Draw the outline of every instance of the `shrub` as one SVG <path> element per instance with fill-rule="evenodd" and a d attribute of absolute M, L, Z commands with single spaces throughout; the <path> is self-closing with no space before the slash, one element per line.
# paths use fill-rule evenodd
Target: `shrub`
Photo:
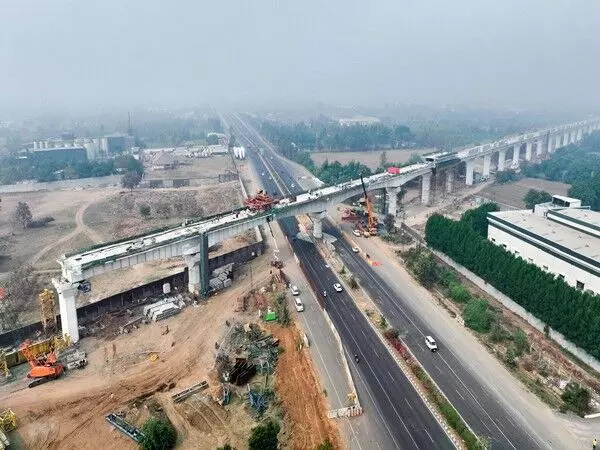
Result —
<path fill-rule="evenodd" d="M 490 334 L 489 332 L 489 337 L 492 342 L 500 342 L 505 340 L 510 336 L 509 334 L 500 323 L 496 322 L 494 322 L 491 327 Z"/>
<path fill-rule="evenodd" d="M 440 272 L 439 276 L 441 284 L 446 287 L 450 287 L 452 283 L 458 283 L 459 281 L 456 275 L 452 270 L 444 269 Z"/>
<path fill-rule="evenodd" d="M 168 422 L 157 418 L 151 418 L 143 425 L 142 430 L 144 434 L 144 437 L 140 443 L 143 450 L 165 450 L 173 448 L 176 442 L 176 432 L 172 425 Z"/>
<path fill-rule="evenodd" d="M 142 217 L 146 219 L 150 217 L 151 213 L 151 208 L 150 206 L 146 204 L 142 204 L 139 208 L 139 212 Z"/>
<path fill-rule="evenodd" d="M 476 331 L 483 333 L 489 332 L 491 327 L 493 317 L 491 312 L 488 308 L 488 302 L 483 299 L 471 299 L 464 308 L 463 312 L 463 316 L 466 326 Z"/>
<path fill-rule="evenodd" d="M 463 303 L 467 303 L 472 297 L 469 291 L 465 287 L 458 283 L 452 282 L 449 286 L 449 294 L 452 300 L 456 302 Z"/>
<path fill-rule="evenodd" d="M 564 403 L 564 408 L 573 411 L 579 415 L 584 416 L 588 410 L 590 400 L 591 396 L 589 391 L 583 387 L 579 383 L 569 382 L 566 387 L 561 397 Z"/>
<path fill-rule="evenodd" d="M 505 361 L 507 365 L 514 368 L 516 365 L 516 357 L 517 357 L 515 349 L 513 345 L 510 345 L 507 349 L 505 355 Z"/>
<path fill-rule="evenodd" d="M 388 325 L 387 321 L 383 315 L 380 316 L 379 324 L 380 328 L 384 330 L 386 329 Z"/>
<path fill-rule="evenodd" d="M 316 448 L 316 450 L 334 450 L 334 449 L 333 445 L 329 439 L 326 439 L 323 443 L 318 445 Z"/>
<path fill-rule="evenodd" d="M 523 331 L 519 329 L 513 334 L 513 338 L 515 349 L 517 356 L 521 356 L 524 352 L 529 352 L 530 348 L 527 336 Z"/>
<path fill-rule="evenodd" d="M 277 450 L 278 444 L 278 434 L 280 430 L 280 425 L 271 419 L 263 424 L 253 428 L 248 442 L 249 444 L 249 450 Z"/>
<path fill-rule="evenodd" d="M 399 334 L 398 330 L 394 328 L 390 328 L 386 330 L 383 332 L 385 338 L 391 341 L 392 340 L 394 340 L 398 338 Z"/>
<path fill-rule="evenodd" d="M 359 287 L 359 286 L 357 282 L 353 276 L 349 281 L 349 285 L 351 289 L 358 289 Z"/>

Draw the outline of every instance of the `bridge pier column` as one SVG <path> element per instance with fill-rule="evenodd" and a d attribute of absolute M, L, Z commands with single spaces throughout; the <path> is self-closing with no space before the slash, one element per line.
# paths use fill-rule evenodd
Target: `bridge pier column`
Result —
<path fill-rule="evenodd" d="M 560 136 L 554 136 L 550 135 L 549 137 L 548 144 L 548 153 L 553 153 L 560 145 Z"/>
<path fill-rule="evenodd" d="M 77 285 L 69 282 L 63 279 L 52 279 L 52 283 L 57 291 L 58 295 L 59 307 L 61 322 L 62 336 L 69 336 L 70 340 L 74 343 L 79 341 L 78 321 L 76 307 L 76 301 Z"/>
<path fill-rule="evenodd" d="M 577 131 L 576 140 L 578 141 L 582 140 L 583 136 L 583 128 L 579 128 Z"/>
<path fill-rule="evenodd" d="M 536 142 L 536 157 L 540 158 L 542 154 L 542 150 L 543 142 L 541 139 Z"/>
<path fill-rule="evenodd" d="M 569 143 L 574 143 L 576 140 L 576 132 L 575 130 L 571 130 L 570 133 L 570 138 Z"/>
<path fill-rule="evenodd" d="M 489 177 L 490 173 L 491 159 L 491 155 L 485 155 L 483 158 L 483 173 L 482 175 L 486 177 Z"/>
<path fill-rule="evenodd" d="M 472 160 L 468 160 L 467 162 L 466 160 L 466 185 L 468 186 L 472 186 L 474 182 L 474 171 L 473 162 Z"/>
<path fill-rule="evenodd" d="M 454 172 L 453 168 L 450 167 L 446 169 L 446 193 L 449 194 L 453 192 L 454 178 Z"/>
<path fill-rule="evenodd" d="M 422 176 L 422 185 L 421 200 L 421 204 L 425 205 L 429 205 L 430 201 L 431 178 L 432 177 L 431 173 L 427 173 Z"/>
<path fill-rule="evenodd" d="M 569 141 L 569 133 L 568 131 L 564 133 L 562 145 L 563 147 L 568 145 Z"/>
<path fill-rule="evenodd" d="M 397 213 L 397 209 L 398 195 L 401 188 L 395 187 L 387 187 L 386 190 L 388 209 L 388 213 L 396 217 Z"/>
<path fill-rule="evenodd" d="M 497 170 L 500 171 L 504 171 L 506 156 L 506 149 L 500 149 L 498 153 L 498 165 Z"/>
<path fill-rule="evenodd" d="M 532 154 L 532 150 L 533 142 L 529 141 L 527 142 L 526 143 L 526 149 L 525 160 L 530 162 Z"/>
<path fill-rule="evenodd" d="M 208 235 L 204 232 L 200 237 L 200 241 L 199 252 L 191 255 L 186 255 L 184 256 L 188 271 L 188 291 L 193 294 L 205 297 L 208 295 L 209 289 L 208 255 Z"/>
<path fill-rule="evenodd" d="M 317 239 L 322 239 L 323 235 L 322 226 L 322 222 L 323 218 L 325 218 L 326 213 L 324 210 L 323 212 L 311 213 L 308 215 L 311 217 L 313 224 L 313 237 Z"/>
<path fill-rule="evenodd" d="M 512 163 L 511 167 L 516 168 L 520 165 L 519 164 L 520 150 L 521 144 L 515 144 L 513 148 L 513 156 Z"/>

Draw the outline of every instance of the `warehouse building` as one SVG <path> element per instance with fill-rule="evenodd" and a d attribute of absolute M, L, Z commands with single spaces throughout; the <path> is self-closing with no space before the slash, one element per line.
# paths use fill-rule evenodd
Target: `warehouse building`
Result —
<path fill-rule="evenodd" d="M 529 262 L 557 276 L 575 288 L 600 295 L 600 213 L 581 206 L 581 200 L 555 195 L 551 202 L 536 205 L 534 210 L 522 210 L 493 212 L 488 214 L 488 239 Z"/>

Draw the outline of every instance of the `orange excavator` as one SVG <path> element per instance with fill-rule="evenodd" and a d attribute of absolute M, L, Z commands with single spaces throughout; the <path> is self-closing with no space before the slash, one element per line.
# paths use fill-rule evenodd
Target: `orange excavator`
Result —
<path fill-rule="evenodd" d="M 56 354 L 53 350 L 48 354 L 44 356 L 40 356 L 36 357 L 33 353 L 30 347 L 32 343 L 32 340 L 26 340 L 20 345 L 19 349 L 27 359 L 31 367 L 31 368 L 26 377 L 34 380 L 27 386 L 31 388 L 55 379 L 61 376 L 64 371 L 64 365 L 57 360 Z"/>

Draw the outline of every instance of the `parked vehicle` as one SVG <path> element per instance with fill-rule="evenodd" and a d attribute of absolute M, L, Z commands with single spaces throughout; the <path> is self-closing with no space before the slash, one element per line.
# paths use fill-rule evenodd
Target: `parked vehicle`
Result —
<path fill-rule="evenodd" d="M 358 247 L 354 246 L 356 247 L 352 247 L 352 251 L 355 253 L 359 253 L 359 251 L 360 251 Z"/>
<path fill-rule="evenodd" d="M 353 229 L 353 231 L 352 231 L 355 236 L 357 237 L 361 237 L 361 232 L 357 229 Z"/>
<path fill-rule="evenodd" d="M 296 296 L 300 294 L 300 292 L 297 286 L 293 285 L 291 288 L 291 291 L 292 295 Z"/>

